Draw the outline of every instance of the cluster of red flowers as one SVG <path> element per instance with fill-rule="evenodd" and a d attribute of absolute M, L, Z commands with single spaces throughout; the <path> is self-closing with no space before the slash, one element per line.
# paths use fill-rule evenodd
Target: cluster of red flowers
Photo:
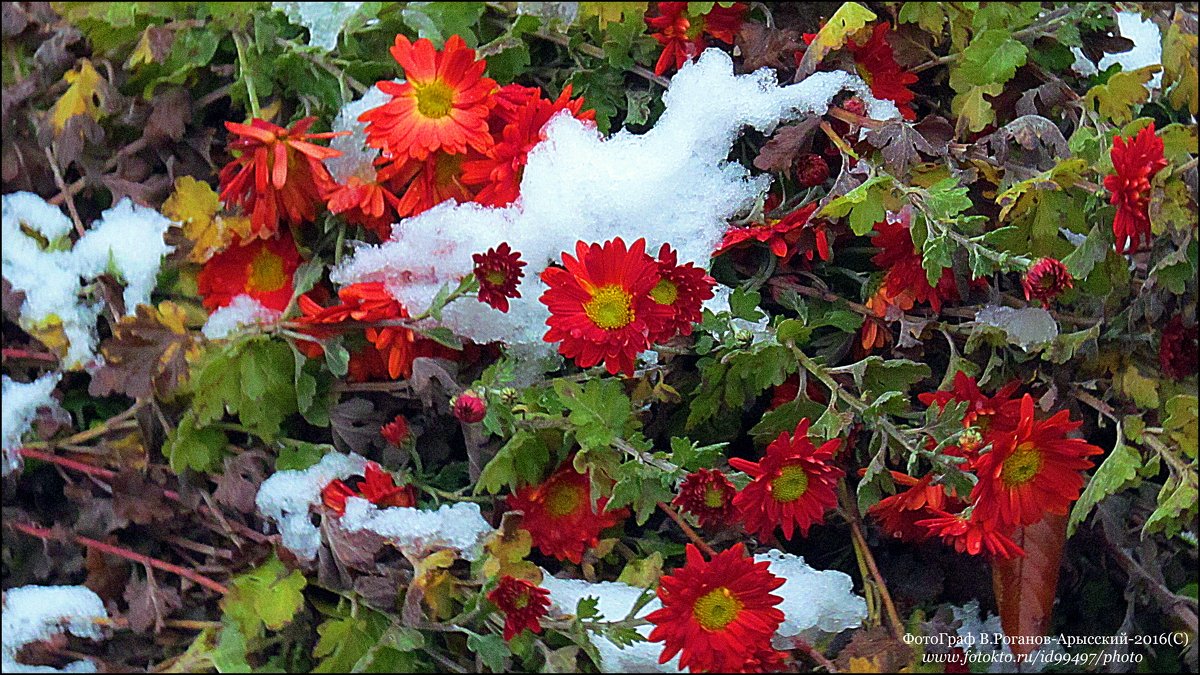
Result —
<path fill-rule="evenodd" d="M 891 31 L 890 23 L 884 22 L 875 25 L 871 30 L 871 34 L 866 42 L 860 43 L 851 38 L 846 44 L 846 48 L 853 56 L 858 73 L 871 89 L 871 93 L 876 99 L 893 101 L 905 120 L 916 120 L 916 115 L 911 103 L 915 98 L 915 93 L 909 89 L 909 85 L 918 82 L 918 76 L 902 69 L 895 59 L 893 50 L 887 38 Z M 817 34 L 804 34 L 805 42 L 811 44 Z M 803 54 L 800 52 L 797 56 L 797 62 Z"/>
<path fill-rule="evenodd" d="M 725 233 L 714 254 L 719 255 L 750 242 L 765 243 L 771 252 L 785 264 L 802 251 L 806 260 L 813 261 L 815 251 L 821 260 L 826 261 L 832 259 L 831 238 L 828 222 L 821 220 L 812 220 L 818 204 L 814 202 L 794 210 L 780 218 L 765 218 L 762 222 L 744 226 L 731 227 Z M 772 194 L 765 207 L 769 212 L 774 206 L 772 199 L 777 205 L 777 198 Z"/>
<path fill-rule="evenodd" d="M 609 498 L 598 497 L 593 504 L 590 475 L 575 470 L 569 458 L 553 474 L 540 484 L 524 486 L 506 499 L 507 510 L 524 512 L 522 527 L 530 533 L 533 543 L 543 554 L 580 564 L 584 551 L 598 545 L 601 531 L 619 524 L 629 513 L 628 509 L 604 510 Z"/>
<path fill-rule="evenodd" d="M 1164 157 L 1164 142 L 1156 135 L 1154 123 L 1151 123 L 1129 139 L 1120 136 L 1114 137 L 1111 155 L 1114 173 L 1104 178 L 1104 186 L 1112 193 L 1110 202 L 1117 207 L 1113 223 L 1113 229 L 1117 253 L 1127 253 L 1149 245 L 1151 238 L 1151 224 L 1149 219 L 1150 183 L 1154 176 L 1168 164 Z"/>
<path fill-rule="evenodd" d="M 694 16 L 689 14 L 688 2 L 658 2 L 656 16 L 646 16 L 645 21 L 653 31 L 650 35 L 662 45 L 663 49 L 655 66 L 654 74 L 661 75 L 671 69 L 676 70 L 699 55 L 702 50 L 708 46 L 708 36 L 731 46 L 748 10 L 748 4 L 739 1 L 726 8 L 714 3 L 707 13 Z"/>
<path fill-rule="evenodd" d="M 691 263 L 679 266 L 676 252 L 664 243 L 655 259 L 645 252 L 646 239 L 639 239 L 629 248 L 620 237 L 602 244 L 578 242 L 575 257 L 563 252 L 562 267 L 548 267 L 540 276 L 549 288 L 539 299 L 551 310 L 545 341 L 559 343 L 559 352 L 585 368 L 603 362 L 610 375 L 619 372 L 633 375 L 635 356 L 653 344 L 664 342 L 679 334 L 690 334 L 693 323 L 700 319 L 702 302 L 712 297 L 715 281 L 702 269 Z"/>
<path fill-rule="evenodd" d="M 931 473 L 919 479 L 893 472 L 893 478 L 907 489 L 879 502 L 869 510 L 888 534 L 912 542 L 938 537 L 958 551 L 975 555 L 985 553 L 1002 559 L 1024 554 L 1010 537 L 1014 529 L 1038 522 L 1047 514 L 1065 515 L 1071 503 L 1078 498 L 1083 484 L 1082 472 L 1093 466 L 1089 457 L 1103 452 L 1100 448 L 1068 435 L 1082 424 L 1069 419 L 1068 411 L 1059 411 L 1044 421 L 1035 418 L 1033 396 L 1013 397 L 1019 383 L 1011 383 L 992 396 L 983 395 L 974 379 L 959 371 L 955 378 L 953 390 L 919 395 L 921 402 L 945 408 L 950 402 L 967 402 L 962 441 L 946 451 L 965 460 L 959 467 L 976 475 L 977 482 L 969 495 L 948 494 Z"/>
<path fill-rule="evenodd" d="M 385 471 L 376 462 L 367 462 L 362 480 L 352 480 L 348 483 L 340 479 L 333 480 L 322 489 L 322 500 L 324 505 L 339 515 L 344 515 L 347 498 L 360 497 L 380 507 L 413 507 L 416 503 L 416 494 L 412 485 L 398 486 L 391 474 Z"/>

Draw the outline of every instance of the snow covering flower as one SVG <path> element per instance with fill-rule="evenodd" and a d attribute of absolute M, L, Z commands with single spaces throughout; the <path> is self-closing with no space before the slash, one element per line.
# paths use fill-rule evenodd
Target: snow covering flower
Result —
<path fill-rule="evenodd" d="M 393 446 L 400 447 L 410 439 L 410 428 L 406 417 L 402 414 L 397 414 L 393 420 L 381 428 L 381 434 L 386 441 Z"/>
<path fill-rule="evenodd" d="M 808 437 L 810 422 L 806 417 L 797 426 L 793 435 L 783 432 L 766 449 L 764 457 L 757 463 L 740 458 L 732 458 L 728 461 L 733 468 L 746 472 L 753 480 L 734 498 L 734 505 L 747 530 L 757 535 L 760 540 L 766 540 L 777 527 L 782 527 L 784 538 L 790 540 L 796 528 L 805 537 L 812 524 L 824 523 L 824 511 L 837 506 L 836 485 L 845 472 L 831 464 L 833 455 L 841 445 L 841 439 L 833 439 L 816 448 Z"/>
<path fill-rule="evenodd" d="M 1042 258 L 1030 265 L 1022 280 L 1022 284 L 1026 299 L 1040 301 L 1044 307 L 1049 307 L 1049 301 L 1068 289 L 1073 288 L 1073 277 L 1062 262 L 1054 258 Z"/>
<path fill-rule="evenodd" d="M 1104 186 L 1112 193 L 1110 202 L 1117 207 L 1113 225 L 1117 253 L 1133 252 L 1150 243 L 1151 225 L 1148 212 L 1150 193 L 1150 180 L 1169 163 L 1164 157 L 1164 142 L 1156 135 L 1154 123 L 1152 122 L 1128 139 L 1116 135 L 1110 152 L 1114 173 L 1104 178 Z"/>
<path fill-rule="evenodd" d="M 654 302 L 670 308 L 673 312 L 672 318 L 648 337 L 651 343 L 664 342 L 677 334 L 691 335 L 693 324 L 702 319 L 701 311 L 703 302 L 714 297 L 713 289 L 716 283 L 703 269 L 690 262 L 682 265 L 678 264 L 678 253 L 665 243 L 661 246 L 656 260 L 659 276 L 658 282 L 650 291 L 650 297 Z"/>
<path fill-rule="evenodd" d="M 590 474 L 577 472 L 569 459 L 539 485 L 525 485 L 506 498 L 507 510 L 525 512 L 521 527 L 530 533 L 533 543 L 543 554 L 580 564 L 584 551 L 598 545 L 601 531 L 618 524 L 629 514 L 628 509 L 604 510 L 609 498 L 602 497 L 596 498 L 594 509 L 592 503 Z"/>
<path fill-rule="evenodd" d="M 258 509 L 266 518 L 277 522 L 283 545 L 305 561 L 315 559 L 321 543 L 320 531 L 311 521 L 309 510 L 322 502 L 322 491 L 331 481 L 363 474 L 367 461 L 357 453 L 344 454 L 332 452 L 323 456 L 318 463 L 304 470 L 279 470 L 260 484 L 255 502 Z"/>
<path fill-rule="evenodd" d="M 777 607 L 783 598 L 770 593 L 784 584 L 785 580 L 770 573 L 768 562 L 758 562 L 746 555 L 743 544 L 739 543 L 707 561 L 693 544 L 686 545 L 686 565 L 661 578 L 658 595 L 663 607 L 645 617 L 656 626 L 649 635 L 650 642 L 664 642 L 664 647 L 658 662 L 663 663 L 680 654 L 679 665 L 695 672 L 739 672 L 750 658 L 770 648 L 770 639 L 786 616 Z"/>
<path fill-rule="evenodd" d="M 30 429 L 39 412 L 45 410 L 69 421 L 69 416 L 51 395 L 62 377 L 62 373 L 46 373 L 30 383 L 17 382 L 5 375 L 0 380 L 0 409 L 2 409 L 2 441 L 3 461 L 0 470 L 4 476 L 20 467 L 22 457 L 18 454 L 22 438 Z"/>
<path fill-rule="evenodd" d="M 673 499 L 672 503 L 697 517 L 701 527 L 708 528 L 723 526 L 730 522 L 734 513 L 733 499 L 737 491 L 723 473 L 717 470 L 702 468 L 686 476 L 680 486 L 678 495 Z"/>
<path fill-rule="evenodd" d="M 546 614 L 550 604 L 548 591 L 528 581 L 510 576 L 505 574 L 494 589 L 487 594 L 487 598 L 505 614 L 504 639 L 511 640 L 527 628 L 535 633 L 542 633 L 540 618 Z"/>
<path fill-rule="evenodd" d="M 85 586 L 44 586 L 29 585 L 5 590 L 2 615 L 2 650 L 0 654 L 0 669 L 7 673 L 28 672 L 97 672 L 94 662 L 81 660 L 70 663 L 61 670 L 40 666 L 31 666 L 17 661 L 17 655 L 25 645 L 46 640 L 66 632 L 81 638 L 97 640 L 103 638 L 103 631 L 98 621 L 109 618 L 103 602 L 97 594 Z"/>
<path fill-rule="evenodd" d="M 373 233 L 381 240 L 385 240 L 390 236 L 392 223 L 399 218 L 397 214 L 400 208 L 400 200 L 385 186 L 376 181 L 366 181 L 357 176 L 350 176 L 345 183 L 336 185 L 328 198 L 328 210 L 334 214 L 341 214 L 348 222 L 360 225 Z"/>
<path fill-rule="evenodd" d="M 970 494 L 977 516 L 985 521 L 1003 526 L 1020 526 L 1035 523 L 1046 513 L 1066 515 L 1071 502 L 1077 499 L 1083 484 L 1082 472 L 1092 467 L 1089 456 L 1104 453 L 1101 449 L 1081 439 L 1066 437 L 1083 423 L 1069 420 L 1069 411 L 1061 410 L 1043 422 L 1034 419 L 1034 401 L 1028 393 L 1021 400 L 1017 429 L 997 432 L 991 451 L 980 456 L 974 463 L 979 480 Z"/>
<path fill-rule="evenodd" d="M 940 311 L 942 302 L 960 299 L 953 273 L 952 268 L 943 268 L 941 276 L 935 285 L 930 285 L 925 270 L 922 265 L 922 253 L 915 248 L 911 235 L 911 209 L 905 208 L 898 213 L 888 213 L 885 219 L 875 225 L 875 235 L 871 243 L 881 251 L 871 258 L 874 264 L 885 271 L 881 291 L 886 288 L 889 295 L 893 296 L 907 292 L 915 302 L 928 302 L 935 311 Z"/>
<path fill-rule="evenodd" d="M 521 294 L 517 287 L 524 274 L 525 261 L 521 260 L 518 252 L 512 250 L 506 242 L 497 247 L 488 249 L 485 253 L 472 255 L 475 265 L 473 272 L 479 284 L 478 299 L 483 302 L 502 312 L 507 312 L 509 307 L 508 298 L 520 298 Z"/>
<path fill-rule="evenodd" d="M 454 397 L 451 403 L 451 410 L 456 419 L 467 424 L 472 424 L 480 422 L 486 417 L 487 407 L 486 400 L 473 391 L 467 390 Z"/>
<path fill-rule="evenodd" d="M 945 543 L 954 547 L 957 552 L 978 555 L 983 552 L 996 558 L 1006 559 L 1024 556 L 1024 550 L 1005 534 L 997 529 L 996 524 L 963 512 L 953 514 L 942 511 L 934 511 L 933 517 L 915 522 L 917 526 L 926 528 L 931 535 L 939 536 Z"/>
<path fill-rule="evenodd" d="M 517 199 L 524 168 L 530 151 L 545 138 L 542 131 L 551 118 L 563 111 L 580 121 L 594 122 L 595 110 L 582 110 L 584 98 L 571 99 L 572 88 L 569 83 L 554 102 L 543 98 L 539 89 L 532 89 L 533 95 L 521 91 L 522 102 L 514 108 L 497 106 L 494 110 L 497 118 L 510 120 L 498 132 L 494 146 L 482 158 L 470 159 L 463 163 L 462 182 L 479 189 L 473 200 L 486 205 L 501 207 L 509 204 Z M 507 100 L 511 101 L 514 97 L 510 95 Z"/>
<path fill-rule="evenodd" d="M 748 4 L 739 2 L 727 7 L 714 4 L 709 12 L 703 15 L 688 17 L 688 2 L 657 2 L 658 15 L 644 19 L 650 28 L 656 30 L 649 35 L 662 45 L 663 49 L 655 66 L 655 74 L 661 75 L 669 69 L 679 69 L 690 60 L 695 58 L 707 45 L 706 35 L 731 45 L 748 9 Z"/>
<path fill-rule="evenodd" d="M 934 517 L 937 512 L 961 507 L 962 503 L 947 496 L 943 486 L 931 484 L 936 474 L 930 473 L 920 479 L 893 471 L 889 471 L 893 481 L 907 488 L 883 499 L 869 508 L 868 514 L 875 518 L 884 532 L 893 537 L 908 542 L 921 542 L 932 536 L 928 529 L 916 523 Z"/>
<path fill-rule="evenodd" d="M 340 151 L 316 145 L 310 141 L 338 136 L 339 132 L 307 133 L 317 118 L 307 116 L 286 129 L 261 119 L 253 119 L 249 125 L 226 121 L 225 126 L 233 135 L 228 151 L 239 154 L 220 171 L 220 197 L 227 206 L 241 206 L 251 217 L 251 236 L 267 238 L 278 232 L 281 221 L 296 226 L 316 220 L 316 206 L 324 204 L 325 195 L 336 187 L 323 161 L 339 155 Z"/>
<path fill-rule="evenodd" d="M 439 52 L 426 37 L 413 42 L 400 33 L 390 51 L 403 70 L 406 81 L 402 83 L 384 81 L 377 84 L 381 91 L 391 96 L 391 100 L 362 114 L 359 119 L 367 124 L 366 130 L 368 144 L 399 160 L 411 158 L 422 161 L 437 150 L 450 154 L 464 154 L 470 146 L 481 153 L 487 151 L 493 143 L 488 131 L 487 119 L 496 87 L 495 81 L 483 76 L 486 66 L 458 35 L 452 35 Z"/>
<path fill-rule="evenodd" d="M 1200 334 L 1200 325 L 1194 323 L 1189 327 L 1185 327 L 1181 315 L 1176 315 L 1169 320 L 1162 331 L 1159 346 L 1159 362 L 1162 373 L 1175 380 L 1182 379 L 1197 373 L 1198 365 L 1197 345 Z"/>
<path fill-rule="evenodd" d="M 674 312 L 671 305 L 661 304 L 650 295 L 660 280 L 657 263 L 645 253 L 646 239 L 638 239 L 629 249 L 620 237 L 600 245 L 577 242 L 575 256 L 562 253 L 563 267 L 546 268 L 541 277 L 549 288 L 540 298 L 550 311 L 544 341 L 559 343 L 559 353 L 575 360 L 580 367 L 587 368 L 603 362 L 610 375 L 622 372 L 633 375 L 635 356 L 650 345 L 650 335 L 658 335 L 672 319 Z"/>
<path fill-rule="evenodd" d="M 269 238 L 254 238 L 247 241 L 235 240 L 229 247 L 215 255 L 206 262 L 197 276 L 198 290 L 205 308 L 212 311 L 230 304 L 236 296 L 248 295 L 264 307 L 281 311 L 287 307 L 293 292 L 293 275 L 301 262 L 301 258 L 290 233 L 285 230 Z"/>
<path fill-rule="evenodd" d="M 323 488 L 321 494 L 323 503 L 339 515 L 344 515 L 346 500 L 351 497 L 360 496 L 375 505 L 386 507 L 392 506 L 411 507 L 416 505 L 416 493 L 412 485 L 397 486 L 391 474 L 385 471 L 375 462 L 367 462 L 363 474 L 363 479 L 350 484 L 341 479 L 335 479 Z"/>

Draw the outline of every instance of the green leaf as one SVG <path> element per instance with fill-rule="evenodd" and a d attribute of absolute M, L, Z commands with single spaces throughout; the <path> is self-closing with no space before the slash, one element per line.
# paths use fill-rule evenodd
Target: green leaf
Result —
<path fill-rule="evenodd" d="M 171 469 L 177 474 L 189 469 L 200 472 L 210 472 L 219 469 L 228 441 L 226 434 L 221 429 L 205 426 L 198 427 L 195 415 L 190 411 L 184 415 L 179 424 L 168 437 L 163 447 L 163 454 L 168 458 Z"/>
<path fill-rule="evenodd" d="M 1093 475 L 1072 509 L 1068 523 L 1068 536 L 1072 536 L 1094 507 L 1106 497 L 1138 484 L 1138 471 L 1142 465 L 1142 457 L 1138 451 L 1125 443 L 1122 425 L 1118 422 L 1116 445 Z"/>
<path fill-rule="evenodd" d="M 649 588 L 656 585 L 663 572 L 664 557 L 660 552 L 654 551 L 647 558 L 631 560 L 622 571 L 616 581 L 643 588 Z"/>
<path fill-rule="evenodd" d="M 547 445 L 541 436 L 527 429 L 521 429 L 516 432 L 488 463 L 482 471 L 476 485 L 475 494 L 486 492 L 492 494 L 496 494 L 506 487 L 511 490 L 515 490 L 522 485 L 539 482 L 550 460 L 550 453 Z"/>
<path fill-rule="evenodd" d="M 1115 124 L 1124 124 L 1132 120 L 1134 106 L 1147 102 L 1150 94 L 1145 85 L 1152 79 L 1153 75 L 1162 69 L 1160 65 L 1150 65 L 1131 71 L 1124 71 L 1114 74 L 1106 83 L 1092 87 L 1085 96 L 1085 104 Z"/>
<path fill-rule="evenodd" d="M 485 666 L 495 673 L 506 673 L 505 664 L 511 653 L 507 643 L 501 636 L 492 634 L 482 635 L 472 633 L 468 635 L 467 644 L 469 650 L 479 655 Z"/>
<path fill-rule="evenodd" d="M 996 120 L 995 112 L 990 102 L 985 99 L 984 95 L 995 96 L 1000 93 L 1000 86 L 988 85 L 990 86 L 974 86 L 965 92 L 956 95 L 952 101 L 952 111 L 959 116 L 961 120 L 966 122 L 967 129 L 972 132 L 979 132 Z"/>
<path fill-rule="evenodd" d="M 729 307 L 733 316 L 748 321 L 759 321 L 764 315 L 758 308 L 762 295 L 756 291 L 749 291 L 740 287 L 734 289 L 729 298 Z"/>
<path fill-rule="evenodd" d="M 632 416 L 632 405 L 620 381 L 615 379 L 589 380 L 583 386 L 563 379 L 553 381 L 553 388 L 568 411 L 568 420 L 574 430 L 576 440 L 583 448 L 611 446 L 615 439 L 623 435 L 628 425 L 636 421 Z"/>
<path fill-rule="evenodd" d="M 278 435 L 281 423 L 289 415 L 299 411 L 296 397 L 292 349 L 285 343 L 262 336 L 250 336 L 209 351 L 193 367 L 188 389 L 192 394 L 197 427 L 207 425 L 222 418 L 227 411 L 238 415 L 242 424 L 249 431 L 268 441 Z"/>
<path fill-rule="evenodd" d="M 225 614 L 236 622 L 244 635 L 254 637 L 262 636 L 263 628 L 278 630 L 291 622 L 304 603 L 303 591 L 307 584 L 305 576 L 298 570 L 289 571 L 277 557 L 273 555 L 270 559 L 258 567 L 234 578 L 229 585 L 230 592 L 220 601 Z"/>
<path fill-rule="evenodd" d="M 855 235 L 864 236 L 873 229 L 875 225 L 884 219 L 885 211 L 885 198 L 889 196 L 893 178 L 887 175 L 878 175 L 869 179 L 853 189 L 829 202 L 820 212 L 823 217 L 840 218 L 849 214 L 849 224 Z"/>
<path fill-rule="evenodd" d="M 1166 418 L 1162 423 L 1164 431 L 1179 449 L 1183 455 L 1193 460 L 1197 459 L 1198 432 L 1197 423 L 1199 408 L 1197 396 L 1181 394 L 1174 396 L 1167 400 L 1165 407 L 1167 414 Z"/>
<path fill-rule="evenodd" d="M 477 39 L 474 30 L 485 10 L 485 3 L 479 2 L 407 2 L 401 12 L 401 18 L 408 27 L 417 32 L 418 38 L 429 38 L 439 50 L 450 36 L 458 34 L 471 48 L 477 47 Z"/>
<path fill-rule="evenodd" d="M 635 460 L 626 462 L 618 466 L 612 477 L 616 480 L 613 487 L 611 499 L 606 508 L 612 510 L 627 506 L 632 506 L 638 526 L 643 525 L 654 512 L 659 502 L 669 502 L 674 496 L 671 477 L 667 472 Z"/>
<path fill-rule="evenodd" d="M 940 42 L 942 33 L 946 20 L 945 10 L 940 2 L 906 2 L 901 5 L 898 19 L 899 23 L 917 23 L 919 27 L 933 36 L 935 42 Z"/>
<path fill-rule="evenodd" d="M 1077 249 L 1061 260 L 1074 279 L 1085 279 L 1091 272 L 1096 264 L 1103 261 L 1112 247 L 1112 228 L 1110 224 L 1098 223 L 1092 227 L 1085 240 Z"/>
<path fill-rule="evenodd" d="M 317 444 L 291 439 L 280 439 L 284 446 L 280 450 L 275 463 L 275 471 L 292 470 L 303 470 L 319 462 L 324 455 L 334 450 L 334 446 L 327 444 Z"/>
<path fill-rule="evenodd" d="M 417 333 L 442 345 L 455 350 L 463 350 L 463 345 L 462 340 L 448 328 L 439 326 L 439 327 L 416 329 Z"/>
<path fill-rule="evenodd" d="M 997 29 L 990 29 L 978 34 L 965 49 L 955 68 L 951 72 L 950 85 L 957 93 L 966 93 L 977 87 L 988 85 L 1006 83 L 1014 76 L 1017 69 L 1025 64 L 1028 51 L 1024 44 L 1014 39 L 1009 30 Z"/>
<path fill-rule="evenodd" d="M 1151 533 L 1162 532 L 1169 536 L 1175 536 L 1188 526 L 1196 517 L 1198 501 L 1197 474 L 1194 469 L 1180 476 L 1173 474 L 1169 477 L 1158 494 L 1157 507 L 1146 521 L 1143 530 L 1143 536 Z"/>

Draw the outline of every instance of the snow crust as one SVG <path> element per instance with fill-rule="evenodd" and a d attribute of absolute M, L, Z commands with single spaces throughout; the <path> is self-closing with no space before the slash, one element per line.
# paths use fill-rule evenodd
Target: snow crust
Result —
<path fill-rule="evenodd" d="M 435 510 L 401 507 L 379 508 L 367 500 L 357 497 L 347 498 L 345 512 L 340 521 L 341 526 L 348 531 L 368 530 L 383 536 L 404 553 L 414 556 L 420 556 L 438 548 L 451 548 L 459 551 L 464 559 L 472 561 L 478 557 L 484 539 L 495 531 L 483 518 L 477 504 L 466 502 L 444 504 Z"/>
<path fill-rule="evenodd" d="M 239 294 L 227 305 L 219 308 L 210 314 L 202 329 L 202 333 L 210 340 L 221 339 L 226 337 L 241 327 L 257 324 L 271 323 L 279 319 L 282 313 L 278 310 L 263 306 L 259 301 L 247 294 Z"/>
<path fill-rule="evenodd" d="M 3 462 L 0 468 L 0 474 L 6 475 L 20 467 L 22 461 L 17 453 L 20 447 L 23 435 L 28 432 L 40 409 L 49 408 L 57 415 L 64 416 L 69 420 L 69 416 L 51 395 L 62 376 L 61 373 L 46 373 L 33 382 L 23 383 L 14 381 L 6 375 L 2 376 L 2 386 L 0 406 L 2 410 L 2 438 Z"/>
<path fill-rule="evenodd" d="M 262 514 L 278 524 L 283 545 L 290 549 L 299 557 L 305 560 L 314 560 L 321 545 L 320 531 L 310 520 L 309 509 L 321 502 L 321 491 L 330 481 L 363 473 L 367 461 L 357 453 L 343 454 L 334 452 L 324 455 L 320 462 L 304 470 L 285 470 L 276 472 L 262 483 L 256 496 L 256 506 Z"/>
<path fill-rule="evenodd" d="M 1059 333 L 1058 326 L 1053 317 L 1047 310 L 1039 307 L 1029 307 L 1017 309 L 995 305 L 988 305 L 977 312 L 974 321 L 1003 329 L 1006 333 L 1009 341 L 1027 351 L 1031 347 L 1051 342 Z"/>
<path fill-rule="evenodd" d="M 330 274 L 335 283 L 384 282 L 391 294 L 415 312 L 427 307 L 441 286 L 455 283 L 473 271 L 472 255 L 507 241 L 529 265 L 507 314 L 480 302 L 454 302 L 444 310 L 442 325 L 475 342 L 503 341 L 507 346 L 540 344 L 548 312 L 538 299 L 545 290 L 539 273 L 565 251 L 573 252 L 576 241 L 600 242 L 620 236 L 628 243 L 645 236 L 652 254 L 666 241 L 678 250 L 681 263 L 694 262 L 705 268 L 731 217 L 749 210 L 769 186 L 770 176 L 751 177 L 746 167 L 725 160 L 744 126 L 768 132 L 780 122 L 808 114 L 823 114 L 834 96 L 845 89 L 860 95 L 875 120 L 899 116 L 892 102 L 875 100 L 860 77 L 841 71 L 815 73 L 798 83 L 780 88 L 771 69 L 735 76 L 729 55 L 712 48 L 678 71 L 664 97 L 665 111 L 655 127 L 640 136 L 623 130 L 605 139 L 594 128 L 562 112 L 542 129 L 546 139 L 532 150 L 523 174 L 519 201 L 503 209 L 450 201 L 395 225 L 390 240 L 380 245 L 362 245 Z"/>
<path fill-rule="evenodd" d="M 85 284 L 108 272 L 115 274 L 125 285 L 123 297 L 127 315 L 134 315 L 137 305 L 148 302 L 156 281 L 162 258 L 174 249 L 163 241 L 163 235 L 172 222 L 152 209 L 135 204 L 127 197 L 101 214 L 101 218 L 72 246 L 68 237 L 72 224 L 61 211 L 33 193 L 19 192 L 2 196 L 3 275 L 15 289 L 24 293 L 25 299 L 20 311 L 20 323 L 24 329 L 34 331 L 59 325 L 69 345 L 63 363 L 69 370 L 91 364 L 97 359 L 95 325 L 103 302 L 81 299 Z M 22 231 L 22 226 L 44 237 L 46 246 Z"/>
<path fill-rule="evenodd" d="M 96 672 L 95 663 L 85 660 L 75 661 L 61 670 L 44 666 L 31 666 L 17 662 L 16 657 L 21 648 L 28 644 L 48 639 L 65 631 L 82 638 L 99 639 L 103 637 L 101 628 L 94 620 L 108 618 L 108 614 L 100 597 L 85 586 L 43 586 L 29 585 L 5 591 L 2 618 L 2 645 L 0 669 L 5 672 L 45 673 L 68 672 Z"/>
<path fill-rule="evenodd" d="M 339 112 L 332 125 L 332 131 L 337 132 L 350 131 L 350 135 L 336 137 L 330 140 L 330 147 L 341 152 L 342 155 L 324 160 L 326 167 L 337 182 L 345 184 L 351 176 L 356 176 L 365 182 L 373 182 L 377 174 L 373 163 L 380 154 L 380 150 L 366 146 L 365 123 L 358 121 L 358 117 L 366 111 L 380 106 L 389 101 L 391 97 L 380 90 L 377 85 L 372 87 L 361 97 L 345 105 Z M 394 83 L 404 83 L 403 79 L 395 79 Z"/>
<path fill-rule="evenodd" d="M 868 613 L 865 599 L 853 593 L 853 581 L 847 574 L 834 570 L 817 570 L 807 565 L 802 557 L 772 549 L 766 553 L 756 554 L 753 559 L 757 562 L 768 561 L 771 573 L 786 580 L 783 586 L 772 592 L 784 599 L 777 607 L 785 613 L 785 620 L 780 626 L 773 641 L 777 648 L 788 648 L 792 641 L 785 638 L 800 637 L 810 641 L 824 633 L 838 633 L 846 629 L 861 626 Z"/>
<path fill-rule="evenodd" d="M 347 22 L 363 6 L 363 2 L 272 2 L 272 8 L 285 13 L 291 23 L 307 28 L 310 34 L 309 45 L 329 52 L 336 48 L 338 39 Z"/>

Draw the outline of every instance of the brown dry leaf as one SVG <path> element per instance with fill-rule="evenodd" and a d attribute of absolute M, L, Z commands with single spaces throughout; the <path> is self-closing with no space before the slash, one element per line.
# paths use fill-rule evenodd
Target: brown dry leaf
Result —
<path fill-rule="evenodd" d="M 101 87 L 103 79 L 88 59 L 82 59 L 78 69 L 66 73 L 63 78 L 70 86 L 55 104 L 52 116 L 53 126 L 56 134 L 61 133 L 68 119 L 77 115 L 87 114 L 94 120 L 99 120 L 104 99 Z"/>
<path fill-rule="evenodd" d="M 769 67 L 779 69 L 789 69 L 795 65 L 794 54 L 805 47 L 798 30 L 772 28 L 760 23 L 746 22 L 736 37 L 736 43 L 742 53 L 743 67 L 747 72 L 763 67 Z"/>
<path fill-rule="evenodd" d="M 172 588 L 152 583 L 148 580 L 140 580 L 132 577 L 125 589 L 124 598 L 129 606 L 126 615 L 131 630 L 140 633 L 149 632 L 152 627 L 158 633 L 164 626 L 163 620 L 173 612 L 182 607 L 182 601 L 179 593 Z"/>
<path fill-rule="evenodd" d="M 884 626 L 877 626 L 872 628 L 858 631 L 838 655 L 836 662 L 840 670 L 851 672 L 872 672 L 877 673 L 902 672 L 913 663 L 913 651 L 909 646 L 898 640 Z"/>
<path fill-rule="evenodd" d="M 811 149 L 813 136 L 821 121 L 819 116 L 813 115 L 795 124 L 778 129 L 768 142 L 762 148 L 753 161 L 755 167 L 763 171 L 782 172 L 789 170 L 798 155 L 807 152 Z"/>
<path fill-rule="evenodd" d="M 112 507 L 114 514 L 140 525 L 147 525 L 157 521 L 171 520 L 174 516 L 174 511 L 164 497 L 162 487 L 151 483 L 137 470 L 121 470 L 112 481 L 113 494 Z"/>
<path fill-rule="evenodd" d="M 174 303 L 165 300 L 156 308 L 140 304 L 135 316 L 122 318 L 114 328 L 114 335 L 104 341 L 101 348 L 107 363 L 94 374 L 88 391 L 92 396 L 100 396 L 118 392 L 134 398 L 146 398 L 156 393 L 161 396 L 167 396 L 187 378 L 189 362 L 200 354 L 201 349 L 184 325 L 185 310 Z"/>
<path fill-rule="evenodd" d="M 1043 519 L 1032 525 L 1016 529 L 1012 537 L 1013 541 L 1025 550 L 1026 556 L 1011 559 L 993 561 L 993 585 L 1003 629 L 1007 636 L 1044 636 L 1049 627 L 1056 593 L 1063 548 L 1066 537 L 1067 515 L 1047 514 Z M 1019 644 L 1019 640 L 1010 645 L 1015 653 L 1027 654 L 1037 647 L 1033 644 Z"/>
<path fill-rule="evenodd" d="M 245 514 L 256 512 L 255 499 L 259 486 L 267 476 L 268 457 L 262 451 L 245 451 L 224 459 L 224 472 L 216 479 L 217 487 L 212 496 L 218 503 Z"/>

